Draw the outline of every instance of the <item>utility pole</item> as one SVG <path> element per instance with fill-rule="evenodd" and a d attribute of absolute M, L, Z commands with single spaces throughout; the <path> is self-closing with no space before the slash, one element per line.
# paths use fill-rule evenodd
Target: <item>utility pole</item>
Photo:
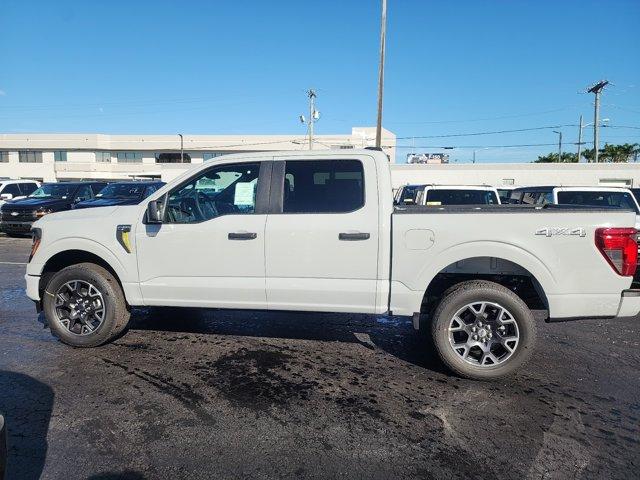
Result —
<path fill-rule="evenodd" d="M 558 134 L 559 135 L 558 152 L 559 159 L 558 161 L 559 163 L 562 162 L 562 132 L 560 131 L 553 131 L 553 132 Z"/>
<path fill-rule="evenodd" d="M 595 97 L 594 108 L 594 162 L 598 164 L 599 148 L 599 122 L 600 96 L 602 91 L 610 82 L 606 80 L 601 80 L 592 86 L 588 88 L 587 93 L 594 93 Z"/>
<path fill-rule="evenodd" d="M 381 148 L 382 123 L 383 103 L 384 66 L 385 60 L 386 32 L 386 18 L 387 2 L 386 0 L 382 0 L 381 30 L 380 33 L 380 56 L 379 65 L 378 88 L 377 122 L 376 127 L 376 142 L 375 144 L 376 148 Z"/>
<path fill-rule="evenodd" d="M 577 149 L 577 162 L 580 163 L 581 148 L 582 142 L 583 119 L 583 114 L 580 115 L 579 126 L 578 144 Z"/>
<path fill-rule="evenodd" d="M 475 164 L 476 162 L 476 150 L 473 150 L 473 158 L 472 163 Z"/>
<path fill-rule="evenodd" d="M 178 135 L 180 138 L 180 163 L 184 163 L 184 157 L 183 140 L 183 136 L 182 134 L 178 134 Z"/>
<path fill-rule="evenodd" d="M 312 150 L 313 148 L 314 124 L 320 117 L 320 112 L 315 109 L 315 99 L 317 95 L 314 89 L 310 89 L 306 92 L 309 99 L 309 116 L 308 121 L 303 114 L 299 118 L 301 123 L 307 124 L 308 136 L 308 141 L 309 149 Z"/>

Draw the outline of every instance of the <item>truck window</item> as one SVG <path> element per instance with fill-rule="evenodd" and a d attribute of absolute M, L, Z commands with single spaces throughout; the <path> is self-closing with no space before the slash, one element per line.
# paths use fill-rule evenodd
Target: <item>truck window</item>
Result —
<path fill-rule="evenodd" d="M 521 203 L 524 204 L 532 205 L 538 203 L 538 199 L 540 195 L 540 192 L 524 192 L 523 196 L 522 197 Z"/>
<path fill-rule="evenodd" d="M 212 219 L 222 215 L 235 214 L 251 214 L 255 212 L 257 186 L 260 163 L 242 163 L 240 164 L 221 165 L 207 170 L 189 180 L 169 193 L 165 215 L 165 223 L 196 223 Z"/>
<path fill-rule="evenodd" d="M 420 192 L 424 190 L 425 186 L 415 185 L 417 186 L 410 185 L 402 187 L 401 191 L 398 196 L 396 203 L 398 205 L 413 205 L 418 204 L 418 196 Z"/>
<path fill-rule="evenodd" d="M 498 200 L 495 192 L 487 190 L 472 190 L 450 189 L 434 189 L 427 192 L 425 204 L 433 206 L 446 205 L 477 205 L 498 204 Z"/>
<path fill-rule="evenodd" d="M 10 194 L 14 197 L 20 196 L 21 194 L 20 190 L 17 184 L 9 184 L 4 187 L 0 193 L 1 194 Z"/>
<path fill-rule="evenodd" d="M 546 192 L 543 197 L 540 198 L 539 201 L 542 205 L 553 204 L 554 202 L 553 197 L 553 193 L 551 192 Z"/>
<path fill-rule="evenodd" d="M 511 194 L 509 201 L 510 204 L 518 204 L 522 203 L 522 191 L 513 191 Z"/>
<path fill-rule="evenodd" d="M 92 198 L 93 196 L 92 192 L 91 187 L 90 185 L 81 185 L 78 189 L 76 193 L 75 198 L 79 200 L 79 201 L 88 200 Z"/>
<path fill-rule="evenodd" d="M 364 206 L 364 171 L 361 162 L 354 160 L 323 161 L 286 161 L 285 170 L 283 209 L 283 213 L 344 213 L 354 211 Z"/>
<path fill-rule="evenodd" d="M 21 183 L 20 182 L 19 187 L 22 193 L 22 195 L 26 196 L 29 195 L 35 191 L 38 187 L 36 183 L 28 182 L 24 182 L 26 183 Z"/>
<path fill-rule="evenodd" d="M 618 207 L 632 210 L 640 215 L 640 213 L 631 195 L 627 192 L 605 191 L 559 191 L 557 195 L 559 204 L 585 205 L 592 206 Z"/>
<path fill-rule="evenodd" d="M 497 189 L 500 199 L 501 203 L 507 204 L 510 200 L 511 190 L 507 189 Z"/>

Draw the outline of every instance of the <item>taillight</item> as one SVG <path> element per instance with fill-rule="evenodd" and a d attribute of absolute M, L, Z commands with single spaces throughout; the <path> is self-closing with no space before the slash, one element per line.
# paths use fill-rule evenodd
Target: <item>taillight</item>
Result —
<path fill-rule="evenodd" d="M 633 228 L 598 228 L 595 234 L 595 242 L 597 247 L 602 254 L 615 271 L 620 275 L 625 276 L 633 276 L 636 270 L 638 258 L 638 247 L 636 241 L 637 230 Z"/>
<path fill-rule="evenodd" d="M 40 245 L 42 236 L 42 232 L 40 228 L 34 228 L 31 230 L 32 238 L 32 244 L 31 251 L 29 257 L 28 262 L 30 262 L 38 249 Z"/>

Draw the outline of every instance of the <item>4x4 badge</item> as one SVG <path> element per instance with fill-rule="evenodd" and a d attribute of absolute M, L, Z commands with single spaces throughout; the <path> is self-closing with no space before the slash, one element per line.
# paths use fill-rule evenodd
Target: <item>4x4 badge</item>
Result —
<path fill-rule="evenodd" d="M 586 233 L 585 229 L 581 227 L 574 228 L 566 227 L 547 227 L 536 230 L 535 235 L 539 235 L 549 237 L 562 235 L 565 236 L 574 236 L 585 237 Z"/>

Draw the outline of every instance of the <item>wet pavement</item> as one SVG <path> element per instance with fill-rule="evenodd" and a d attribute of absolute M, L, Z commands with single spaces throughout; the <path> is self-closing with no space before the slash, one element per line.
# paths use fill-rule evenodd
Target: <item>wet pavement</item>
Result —
<path fill-rule="evenodd" d="M 400 478 L 637 478 L 640 465 L 640 319 L 540 325 L 540 341 L 534 359 L 514 377 L 494 384 L 461 380 L 444 372 L 430 354 L 425 340 L 412 331 L 409 319 L 356 315 L 136 309 L 128 333 L 112 344 L 94 349 L 72 349 L 57 342 L 37 320 L 32 303 L 25 297 L 23 277 L 30 241 L 0 237 L 0 411 L 6 415 L 9 429 L 9 479 L 291 478 L 345 478 L 349 479 Z"/>

